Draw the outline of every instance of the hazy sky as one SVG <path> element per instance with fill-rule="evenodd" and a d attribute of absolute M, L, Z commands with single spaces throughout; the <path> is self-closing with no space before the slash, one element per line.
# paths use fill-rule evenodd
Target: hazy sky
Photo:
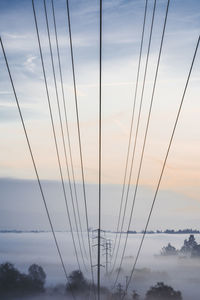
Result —
<path fill-rule="evenodd" d="M 115 203 L 119 204 L 121 185 L 123 178 L 134 93 L 145 1 L 141 0 L 105 0 L 103 4 L 103 75 L 102 100 L 103 117 L 102 126 L 102 181 L 110 187 L 103 200 L 106 204 L 113 187 Z M 31 1 L 0 0 L 0 31 L 8 57 L 12 73 L 41 178 L 47 180 L 59 180 L 58 168 L 53 140 L 35 29 Z M 200 30 L 200 2 L 196 0 L 175 0 L 171 1 L 158 78 L 152 115 L 140 183 L 142 192 L 147 190 L 151 191 L 144 198 L 151 202 L 153 189 L 156 185 L 183 90 Z M 161 201 L 160 210 L 166 213 L 170 219 L 171 206 L 166 205 L 166 201 L 173 201 L 175 208 L 173 212 L 174 224 L 184 226 L 184 219 L 187 228 L 190 224 L 199 226 L 195 214 L 200 212 L 199 194 L 200 190 L 200 128 L 199 124 L 200 106 L 199 100 L 200 90 L 200 52 L 199 50 L 185 99 L 184 105 L 161 186 L 162 191 L 157 198 Z M 75 68 L 76 72 L 85 175 L 87 184 L 96 184 L 98 180 L 98 90 L 99 2 L 95 0 L 70 0 L 72 30 L 74 45 Z M 3 58 L 0 51 L 0 178 L 35 179 L 34 173 Z M 67 109 L 76 179 L 80 182 L 81 178 L 73 89 L 65 0 L 55 1 L 55 8 L 58 21 L 58 30 L 65 89 L 67 97 Z M 167 0 L 158 0 L 153 35 L 141 122 L 132 180 L 133 185 L 135 182 L 152 88 Z M 50 92 L 59 142 L 59 146 L 64 167 L 64 161 L 50 59 L 42 1 L 35 1 Z M 149 0 L 141 71 L 136 110 L 136 120 L 138 111 L 152 13 L 153 1 Z M 50 4 L 47 0 L 58 79 L 59 93 L 60 85 Z M 9 205 L 5 204 L 5 210 L 9 211 Z M 165 200 L 164 193 L 171 196 Z M 1 185 L 5 183 L 3 179 Z"/>
<path fill-rule="evenodd" d="M 0 221 L 0 229 L 14 229 L 24 230 L 41 229 L 49 230 L 49 226 L 48 222 L 38 187 L 37 182 L 30 180 L 22 180 L 0 179 L 1 200 Z M 198 201 L 188 197 L 183 194 L 176 193 L 168 190 L 161 190 L 157 201 L 149 228 L 154 230 L 159 229 L 165 230 L 167 228 L 199 228 L 199 214 L 200 206 Z M 65 205 L 60 183 L 55 181 L 46 181 L 42 182 L 47 201 L 48 207 L 56 230 L 67 230 L 69 229 Z M 118 185 L 104 185 L 102 189 L 102 220 L 103 228 L 109 230 L 116 230 L 116 225 L 122 186 Z M 153 196 L 154 190 L 145 186 L 140 186 L 132 222 L 131 229 L 139 231 L 143 229 L 147 218 Z M 86 188 L 88 204 L 89 222 L 90 228 L 97 228 L 98 220 L 98 208 L 97 204 L 98 198 L 98 186 L 90 183 Z M 82 223 L 85 231 L 85 219 L 82 192 L 82 188 L 79 183 L 77 187 L 79 199 Z M 128 216 L 123 229 L 126 230 L 128 222 Z M 69 189 L 67 187 L 67 194 L 69 200 L 70 198 Z M 130 207 L 130 200 L 127 211 L 129 217 Z M 134 190 L 133 186 L 129 194 L 132 195 Z M 69 202 L 70 211 L 72 212 L 70 201 Z"/>

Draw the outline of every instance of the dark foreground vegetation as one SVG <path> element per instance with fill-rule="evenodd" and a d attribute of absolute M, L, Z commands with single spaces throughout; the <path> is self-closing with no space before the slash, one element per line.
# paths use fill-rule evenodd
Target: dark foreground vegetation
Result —
<path fill-rule="evenodd" d="M 187 238 L 184 242 L 183 246 L 179 249 L 177 249 L 169 243 L 167 246 L 162 248 L 161 253 L 162 256 L 175 256 L 177 255 L 181 257 L 200 258 L 200 244 L 197 243 L 195 239 L 194 235 L 190 235 L 188 241 Z"/>
<path fill-rule="evenodd" d="M 9 263 L 5 263 L 0 265 L 0 299 L 15 299 L 12 297 L 26 297 L 27 295 L 31 295 L 40 294 L 45 292 L 44 284 L 45 284 L 46 275 L 43 269 L 39 266 L 35 264 L 31 265 L 28 270 L 28 274 L 20 273 L 20 271 L 15 268 L 13 264 Z"/>
<path fill-rule="evenodd" d="M 79 299 L 89 299 L 92 292 L 97 291 L 96 286 L 91 284 L 84 276 L 81 271 L 75 270 L 69 275 L 69 279 L 67 285 L 59 285 L 53 288 L 45 288 L 46 275 L 42 267 L 34 264 L 29 267 L 27 274 L 22 273 L 15 268 L 13 264 L 7 262 L 0 265 L 0 299 L 4 300 L 27 299 L 34 296 L 40 296 L 40 299 L 49 299 L 60 299 L 61 296 L 71 296 L 71 292 Z M 143 298 L 134 290 L 131 295 L 125 294 L 125 290 L 123 289 L 121 284 L 119 284 L 114 292 L 109 291 L 109 289 L 102 287 L 101 289 L 102 299 L 107 299 L 120 300 L 124 295 L 126 300 L 136 299 L 147 300 L 182 300 L 181 291 L 175 291 L 172 287 L 168 286 L 161 282 L 160 282 L 153 286 L 146 292 L 145 298 Z"/>

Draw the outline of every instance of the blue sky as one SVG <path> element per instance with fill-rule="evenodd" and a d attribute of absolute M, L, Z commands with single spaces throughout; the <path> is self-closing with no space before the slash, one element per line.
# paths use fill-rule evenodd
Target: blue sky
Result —
<path fill-rule="evenodd" d="M 111 0 L 103 2 L 103 109 L 103 142 L 102 178 L 104 184 L 118 185 L 122 183 L 134 92 L 144 9 L 144 0 L 133 1 Z M 0 31 L 8 57 L 12 73 L 41 177 L 45 180 L 58 180 L 59 176 L 52 136 L 46 98 L 31 4 L 30 0 L 22 1 L 0 1 Z M 157 182 L 168 142 L 200 30 L 200 1 L 175 0 L 171 2 L 158 79 L 152 116 L 140 184 L 147 189 L 153 190 Z M 75 64 L 82 135 L 83 151 L 86 181 L 92 184 L 96 184 L 98 177 L 97 151 L 98 117 L 98 64 L 99 28 L 98 1 L 88 1 L 74 0 L 70 2 Z M 178 208 L 179 202 L 175 195 L 179 194 L 190 203 L 191 199 L 197 203 L 193 206 L 193 212 L 200 211 L 199 199 L 200 185 L 200 140 L 199 117 L 200 111 L 199 96 L 200 92 L 199 75 L 200 52 L 198 52 L 181 117 L 162 183 L 161 190 L 172 193 Z M 0 161 L 0 174 L 1 178 L 31 179 L 35 177 L 20 122 L 2 55 L 0 54 L 0 143 L 1 154 Z M 80 165 L 75 117 L 75 111 L 65 1 L 59 0 L 55 3 L 65 89 L 67 96 L 67 106 L 76 178 L 80 182 Z M 167 0 L 158 0 L 144 101 L 135 165 L 132 184 L 135 182 L 149 104 L 164 16 Z M 41 35 L 48 81 L 62 159 L 64 161 L 53 82 L 42 1 L 35 1 Z M 149 0 L 141 74 L 141 80 L 143 75 L 153 3 Z M 47 0 L 52 38 L 54 40 L 50 2 Z M 58 67 L 54 43 L 54 50 L 57 73 Z M 139 103 L 141 87 L 140 82 L 137 103 Z M 110 198 L 108 193 L 105 198 Z"/>

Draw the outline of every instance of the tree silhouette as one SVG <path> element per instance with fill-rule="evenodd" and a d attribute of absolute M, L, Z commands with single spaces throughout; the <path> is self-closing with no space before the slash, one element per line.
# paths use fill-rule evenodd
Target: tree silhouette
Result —
<path fill-rule="evenodd" d="M 176 291 L 171 287 L 166 285 L 162 282 L 158 282 L 155 286 L 151 287 L 149 291 L 147 291 L 145 300 L 171 300 L 169 299 L 178 300 L 182 300 L 181 292 L 180 291 Z"/>
<path fill-rule="evenodd" d="M 139 300 L 140 297 L 138 293 L 134 290 L 133 289 L 132 295 L 132 299 L 137 300 Z"/>
<path fill-rule="evenodd" d="M 189 239 L 187 241 L 187 238 L 184 242 L 184 245 L 182 247 L 180 251 L 185 254 L 191 254 L 191 253 L 193 250 L 197 245 L 197 243 L 194 237 L 194 235 L 190 235 Z"/>
<path fill-rule="evenodd" d="M 169 242 L 168 244 L 165 248 L 164 246 L 161 251 L 161 255 L 166 256 L 170 256 L 177 255 L 177 251 L 175 247 L 173 247 Z"/>
<path fill-rule="evenodd" d="M 83 292 L 87 290 L 89 285 L 87 281 L 84 277 L 82 272 L 78 270 L 76 270 L 72 272 L 69 277 L 69 281 L 67 285 L 67 289 L 68 291 L 71 290 L 77 292 Z"/>
<path fill-rule="evenodd" d="M 192 251 L 191 256 L 195 258 L 200 258 L 200 244 L 199 244 L 195 246 L 194 246 Z"/>
<path fill-rule="evenodd" d="M 40 293 L 45 291 L 44 287 L 46 275 L 42 268 L 42 267 L 39 266 L 35 264 L 29 267 L 29 271 L 28 275 L 26 274 L 21 273 L 15 268 L 13 264 L 6 262 L 8 263 L 1 264 L 0 267 L 0 299 L 5 299 L 8 297 L 14 297 L 12 296 L 22 297 L 28 295 L 29 295 Z"/>
<path fill-rule="evenodd" d="M 10 292 L 11 290 L 15 290 L 19 289 L 18 282 L 19 282 L 20 274 L 20 273 L 16 268 L 15 269 L 13 264 L 6 262 L 8 263 L 1 264 L 0 267 L 0 295 L 4 295 L 7 293 L 5 292 Z"/>
<path fill-rule="evenodd" d="M 33 285 L 36 290 L 39 291 L 43 292 L 44 290 L 44 286 L 46 278 L 46 275 L 44 271 L 41 266 L 35 265 L 37 264 L 33 264 L 29 267 L 28 272 L 29 276 L 31 279 Z"/>

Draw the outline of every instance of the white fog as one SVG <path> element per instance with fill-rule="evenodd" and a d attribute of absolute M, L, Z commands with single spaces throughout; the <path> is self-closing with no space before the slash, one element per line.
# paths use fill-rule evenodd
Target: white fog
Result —
<path fill-rule="evenodd" d="M 182 292 L 183 300 L 199 300 L 199 291 L 200 279 L 199 275 L 200 265 L 200 259 L 174 257 L 168 258 L 159 256 L 160 250 L 170 242 L 175 248 L 180 249 L 185 239 L 188 239 L 189 234 L 147 234 L 139 260 L 133 278 L 129 287 L 129 291 L 136 290 L 143 298 L 147 290 L 158 282 L 163 282 Z M 8 261 L 14 263 L 19 270 L 26 272 L 29 266 L 34 263 L 41 265 L 47 274 L 46 285 L 47 288 L 66 283 L 65 279 L 55 247 L 52 237 L 50 232 L 43 232 L 39 233 L 0 233 L 0 263 Z M 135 255 L 141 238 L 141 234 L 130 234 L 126 253 L 121 273 L 118 280 L 125 288 L 126 280 L 126 276 L 130 276 L 131 267 L 134 261 Z M 56 232 L 57 236 L 63 256 L 67 268 L 68 274 L 78 268 L 76 262 L 73 251 L 70 233 L 62 232 Z M 102 268 L 102 285 L 111 288 L 115 278 L 116 272 L 109 278 L 105 276 L 105 268 Z M 114 241 L 114 233 L 107 233 L 107 237 Z M 90 273 L 83 270 L 83 275 L 90 280 Z M 200 237 L 197 233 L 195 236 L 197 242 L 200 243 Z M 44 300 L 51 298 L 51 296 L 44 296 Z M 123 234 L 122 242 L 124 242 L 125 234 Z M 96 248 L 94 246 L 93 250 L 95 255 Z M 67 298 L 61 295 L 61 299 Z M 104 259 L 102 256 L 102 265 Z M 93 264 L 97 263 L 93 260 Z M 96 274 L 96 269 L 93 270 Z"/>

